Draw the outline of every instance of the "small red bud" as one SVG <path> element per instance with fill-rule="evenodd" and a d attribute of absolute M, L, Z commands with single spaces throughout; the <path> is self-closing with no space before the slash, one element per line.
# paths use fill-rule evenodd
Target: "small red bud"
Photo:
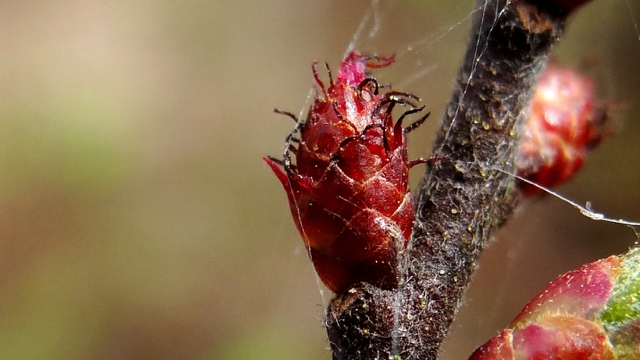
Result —
<path fill-rule="evenodd" d="M 542 74 L 529 109 L 530 113 L 523 130 L 519 151 L 516 160 L 519 175 L 544 187 L 553 187 L 570 179 L 583 165 L 588 151 L 600 144 L 609 131 L 605 126 L 608 120 L 607 109 L 598 109 L 595 105 L 595 93 L 593 81 L 589 78 L 568 67 L 553 63 Z M 525 195 L 536 195 L 542 191 L 537 187 L 521 182 L 520 187 Z"/>
<path fill-rule="evenodd" d="M 400 278 L 398 260 L 406 248 L 412 231 L 414 219 L 413 198 L 408 189 L 409 164 L 407 157 L 405 130 L 402 126 L 403 115 L 395 124 L 391 114 L 395 105 L 400 104 L 411 108 L 404 115 L 422 110 L 411 103 L 415 96 L 395 91 L 380 92 L 376 80 L 367 76 L 366 69 L 384 67 L 393 63 L 393 57 L 378 57 L 362 55 L 353 50 L 342 62 L 335 83 L 331 77 L 329 85 L 326 89 L 313 65 L 314 77 L 321 93 L 317 95 L 300 130 L 300 137 L 297 147 L 286 145 L 296 155 L 295 165 L 291 161 L 287 150 L 282 161 L 264 158 L 287 192 L 293 218 L 307 248 L 311 259 L 320 278 L 329 289 L 337 293 L 344 291 L 361 280 L 383 288 L 397 287 Z"/>

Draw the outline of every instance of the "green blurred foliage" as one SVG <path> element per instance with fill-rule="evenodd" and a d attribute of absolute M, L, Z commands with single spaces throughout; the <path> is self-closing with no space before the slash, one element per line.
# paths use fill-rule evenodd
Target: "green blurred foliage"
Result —
<path fill-rule="evenodd" d="M 0 359 L 329 359 L 321 318 L 330 294 L 321 290 L 289 215 L 285 194 L 260 157 L 281 152 L 283 140 L 294 124 L 270 112 L 275 107 L 297 112 L 305 109 L 312 79 L 309 65 L 314 60 L 328 61 L 335 67 L 370 5 L 368 1 L 251 1 L 247 2 L 185 1 L 7 1 L 0 3 L 0 80 Z M 560 272 L 611 252 L 619 252 L 632 241 L 626 229 L 592 223 L 551 198 L 532 203 L 499 238 L 471 291 L 470 309 L 493 315 L 485 319 L 462 312 L 444 357 L 461 358 L 503 326 L 535 292 Z M 640 219 L 638 182 L 639 126 L 634 116 L 640 109 L 637 66 L 640 44 L 624 4 L 610 0 L 598 0 L 577 16 L 558 55 L 572 64 L 594 54 L 602 59 L 593 69 L 606 97 L 625 101 L 622 131 L 593 156 L 582 176 L 562 191 L 577 199 L 593 201 L 597 209 L 619 217 Z M 363 51 L 398 54 L 398 65 L 378 73 L 380 79 L 422 96 L 434 120 L 410 137 L 412 157 L 425 156 L 450 92 L 452 80 L 468 34 L 471 1 L 394 1 L 378 2 L 378 32 L 372 38 L 367 30 L 355 43 Z M 621 242 L 598 242 L 606 235 Z M 412 176 L 416 185 L 419 169 Z"/>

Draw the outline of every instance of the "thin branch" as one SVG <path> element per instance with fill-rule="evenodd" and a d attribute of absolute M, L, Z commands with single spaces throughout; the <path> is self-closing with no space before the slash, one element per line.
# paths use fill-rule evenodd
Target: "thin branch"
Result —
<path fill-rule="evenodd" d="M 417 218 L 411 246 L 402 257 L 404 281 L 396 291 L 383 290 L 367 284 L 360 284 L 333 299 L 327 311 L 326 324 L 334 359 L 421 359 L 436 359 L 441 344 L 458 309 L 480 254 L 487 244 L 490 234 L 510 216 L 517 200 L 513 179 L 508 173 L 514 173 L 513 157 L 517 144 L 518 123 L 532 95 L 537 78 L 563 33 L 568 9 L 567 0 L 552 8 L 549 1 L 517 0 L 492 0 L 484 3 L 484 11 L 478 12 L 473 25 L 473 31 L 464 60 L 457 77 L 457 85 L 443 119 L 434 148 L 434 154 L 438 159 L 426 173 L 418 195 Z"/>

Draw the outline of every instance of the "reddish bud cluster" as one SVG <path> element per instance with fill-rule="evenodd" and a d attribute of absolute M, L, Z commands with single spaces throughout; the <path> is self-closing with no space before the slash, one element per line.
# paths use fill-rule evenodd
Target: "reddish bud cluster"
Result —
<path fill-rule="evenodd" d="M 544 187 L 553 187 L 570 179 L 582 166 L 588 151 L 600 143 L 606 134 L 603 128 L 608 119 L 607 111 L 595 107 L 595 94 L 593 80 L 568 67 L 553 63 L 544 72 L 539 81 L 536 92 L 530 106 L 530 115 L 525 125 L 517 158 L 518 174 Z M 538 188 L 523 182 L 519 184 L 523 193 L 527 195 L 536 195 L 542 191 Z"/>
<path fill-rule="evenodd" d="M 342 61 L 335 83 L 329 71 L 330 82 L 327 89 L 320 80 L 314 63 L 313 71 L 316 82 L 322 93 L 316 96 L 305 121 L 300 124 L 300 140 L 289 137 L 282 162 L 269 157 L 265 159 L 287 192 L 293 218 L 309 252 L 310 257 L 320 278 L 329 289 L 337 293 L 345 290 L 357 282 L 365 281 L 384 288 L 396 287 L 399 280 L 398 258 L 406 247 L 411 234 L 414 220 L 413 197 L 408 191 L 409 168 L 414 164 L 408 161 L 405 133 L 420 124 L 426 116 L 406 129 L 401 126 L 404 116 L 422 110 L 411 103 L 415 96 L 397 91 L 379 92 L 379 87 L 375 79 L 367 77 L 366 68 L 381 68 L 393 63 L 393 57 L 376 57 L 363 55 L 353 51 Z M 391 113 L 396 103 L 411 107 L 394 123 Z M 295 166 L 289 158 L 289 151 L 296 155 Z M 298 143 L 297 147 L 291 145 L 291 140 Z"/>
<path fill-rule="evenodd" d="M 605 328 L 597 318 L 609 300 L 620 273 L 620 257 L 612 256 L 606 259 L 585 265 L 561 276 L 546 287 L 542 292 L 523 308 L 510 327 L 488 341 L 471 355 L 470 360 L 521 360 L 556 359 L 615 359 L 616 355 Z"/>

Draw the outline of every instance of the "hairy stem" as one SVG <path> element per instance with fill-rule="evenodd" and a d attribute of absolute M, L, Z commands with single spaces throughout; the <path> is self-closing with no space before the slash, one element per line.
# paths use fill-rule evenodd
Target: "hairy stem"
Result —
<path fill-rule="evenodd" d="M 439 159 L 426 173 L 418 195 L 417 218 L 410 248 L 402 257 L 404 280 L 397 290 L 383 290 L 367 284 L 360 284 L 333 299 L 327 311 L 326 324 L 334 359 L 436 359 L 441 344 L 458 309 L 480 254 L 485 247 L 492 232 L 510 216 L 517 200 L 513 180 L 507 173 L 514 173 L 513 159 L 517 144 L 518 124 L 531 97 L 538 77 L 564 30 L 568 9 L 550 1 L 518 0 L 492 0 L 486 3 L 480 0 L 480 5 L 485 4 L 474 20 L 473 31 L 463 62 L 458 74 L 456 87 L 444 116 L 434 148 L 434 154 Z"/>

